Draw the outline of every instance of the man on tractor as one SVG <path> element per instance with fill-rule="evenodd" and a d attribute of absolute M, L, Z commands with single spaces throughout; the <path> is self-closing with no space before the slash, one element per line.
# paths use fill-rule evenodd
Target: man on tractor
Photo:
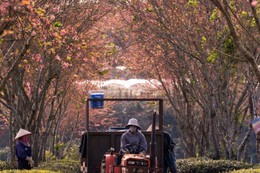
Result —
<path fill-rule="evenodd" d="M 141 133 L 140 129 L 142 128 L 138 125 L 138 120 L 134 118 L 130 118 L 128 123 L 125 127 L 129 129 L 129 130 L 124 133 L 121 137 L 121 142 L 120 146 L 121 150 L 120 151 L 120 155 L 117 156 L 116 164 L 119 165 L 120 165 L 122 157 L 123 157 L 124 153 L 141 154 L 146 154 L 147 148 L 147 142 L 145 136 Z"/>

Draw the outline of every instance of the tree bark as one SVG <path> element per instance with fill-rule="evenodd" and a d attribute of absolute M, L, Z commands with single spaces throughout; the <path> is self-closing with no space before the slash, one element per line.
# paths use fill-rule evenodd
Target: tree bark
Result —
<path fill-rule="evenodd" d="M 256 134 L 256 149 L 258 160 L 260 160 L 260 132 Z"/>
<path fill-rule="evenodd" d="M 73 140 L 74 133 L 76 128 L 78 124 L 79 116 L 79 112 L 77 112 L 77 115 L 76 120 L 71 132 L 70 139 L 66 147 L 62 153 L 62 157 L 65 155 L 70 147 Z"/>
<path fill-rule="evenodd" d="M 249 143 L 250 135 L 251 137 L 252 127 L 248 127 L 248 131 L 246 135 L 241 143 L 238 148 L 237 155 L 237 160 L 240 161 L 241 159 L 241 154 L 243 150 L 246 151 L 246 145 Z"/>
<path fill-rule="evenodd" d="M 9 117 L 10 115 L 9 120 L 9 151 L 10 157 L 8 161 L 12 163 L 15 161 L 15 151 L 14 147 L 15 143 L 13 139 L 14 139 L 13 132 L 14 128 L 13 130 L 13 115 L 11 110 Z"/>
<path fill-rule="evenodd" d="M 215 151 L 214 155 L 215 153 L 214 159 L 220 159 L 220 155 L 218 143 L 216 137 L 214 125 L 214 120 L 212 116 L 210 121 L 211 127 L 211 136 L 214 148 L 214 153 Z"/>

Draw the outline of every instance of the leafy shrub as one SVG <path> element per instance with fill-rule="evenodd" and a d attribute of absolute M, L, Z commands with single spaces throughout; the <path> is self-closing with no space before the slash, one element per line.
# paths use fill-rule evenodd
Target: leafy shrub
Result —
<path fill-rule="evenodd" d="M 8 151 L 5 147 L 5 149 L 0 149 L 0 160 L 2 161 L 6 161 L 8 153 Z"/>
<path fill-rule="evenodd" d="M 33 170 L 15 170 L 16 168 L 7 162 L 1 162 L 0 160 L 0 171 L 3 171 L 0 173 L 52 173 L 56 172 L 65 173 L 75 173 L 80 172 L 80 165 L 79 161 L 65 160 L 51 160 L 53 161 L 44 162 L 40 163 L 38 167 L 33 168 Z"/>
<path fill-rule="evenodd" d="M 55 151 L 56 155 L 55 157 L 59 158 L 57 159 L 61 159 L 63 158 L 58 156 L 62 156 L 62 153 L 65 147 L 65 144 L 60 142 L 58 143 L 55 145 L 54 144 L 54 148 L 56 152 Z"/>
<path fill-rule="evenodd" d="M 56 158 L 53 154 L 53 153 L 49 151 L 45 151 L 45 157 L 47 161 L 55 160 Z"/>
<path fill-rule="evenodd" d="M 15 166 L 8 162 L 0 161 L 0 171 L 5 170 L 16 169 Z"/>
<path fill-rule="evenodd" d="M 241 169 L 246 169 L 251 167 L 254 166 L 247 163 L 229 160 L 214 160 L 207 158 L 190 158 L 188 159 L 183 159 L 177 160 L 176 164 L 179 171 L 179 173 L 213 173 L 226 172 Z"/>
<path fill-rule="evenodd" d="M 59 171 L 63 173 L 75 173 L 80 172 L 80 165 L 79 161 L 67 160 L 51 160 L 53 161 L 44 162 L 40 163 L 39 166 L 34 169 L 46 170 L 55 171 Z"/>
<path fill-rule="evenodd" d="M 66 154 L 65 152 L 65 159 L 78 160 L 78 162 L 80 158 L 79 147 L 78 145 L 72 145 L 68 150 Z"/>
<path fill-rule="evenodd" d="M 260 173 L 260 169 L 255 169 L 249 168 L 251 169 L 244 169 L 231 171 L 228 173 Z"/>
<path fill-rule="evenodd" d="M 58 173 L 56 172 L 45 170 L 4 170 L 6 171 L 1 171 L 1 173 Z"/>

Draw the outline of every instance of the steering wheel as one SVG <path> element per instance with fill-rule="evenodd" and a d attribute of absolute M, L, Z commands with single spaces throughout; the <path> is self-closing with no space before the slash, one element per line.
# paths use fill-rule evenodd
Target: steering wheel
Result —
<path fill-rule="evenodd" d="M 138 154 L 143 151 L 145 151 L 145 149 L 142 145 L 136 144 L 127 144 L 123 146 L 122 146 L 120 150 L 121 152 L 123 150 L 128 151 L 132 154 Z M 137 146 L 137 148 L 134 148 L 134 146 Z"/>

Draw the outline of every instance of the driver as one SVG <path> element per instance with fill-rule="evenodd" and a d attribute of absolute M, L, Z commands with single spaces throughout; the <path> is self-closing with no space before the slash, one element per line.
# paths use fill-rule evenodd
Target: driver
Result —
<path fill-rule="evenodd" d="M 121 150 L 120 151 L 121 155 L 118 156 L 117 161 L 117 165 L 120 165 L 121 159 L 124 153 L 127 152 L 133 153 L 136 154 L 146 154 L 147 148 L 147 144 L 145 136 L 139 130 L 141 129 L 139 125 L 138 124 L 138 120 L 134 118 L 130 118 L 128 123 L 125 127 L 129 129 L 129 130 L 124 133 L 121 137 L 121 142 L 120 146 Z M 126 146 L 129 145 L 129 147 Z"/>

